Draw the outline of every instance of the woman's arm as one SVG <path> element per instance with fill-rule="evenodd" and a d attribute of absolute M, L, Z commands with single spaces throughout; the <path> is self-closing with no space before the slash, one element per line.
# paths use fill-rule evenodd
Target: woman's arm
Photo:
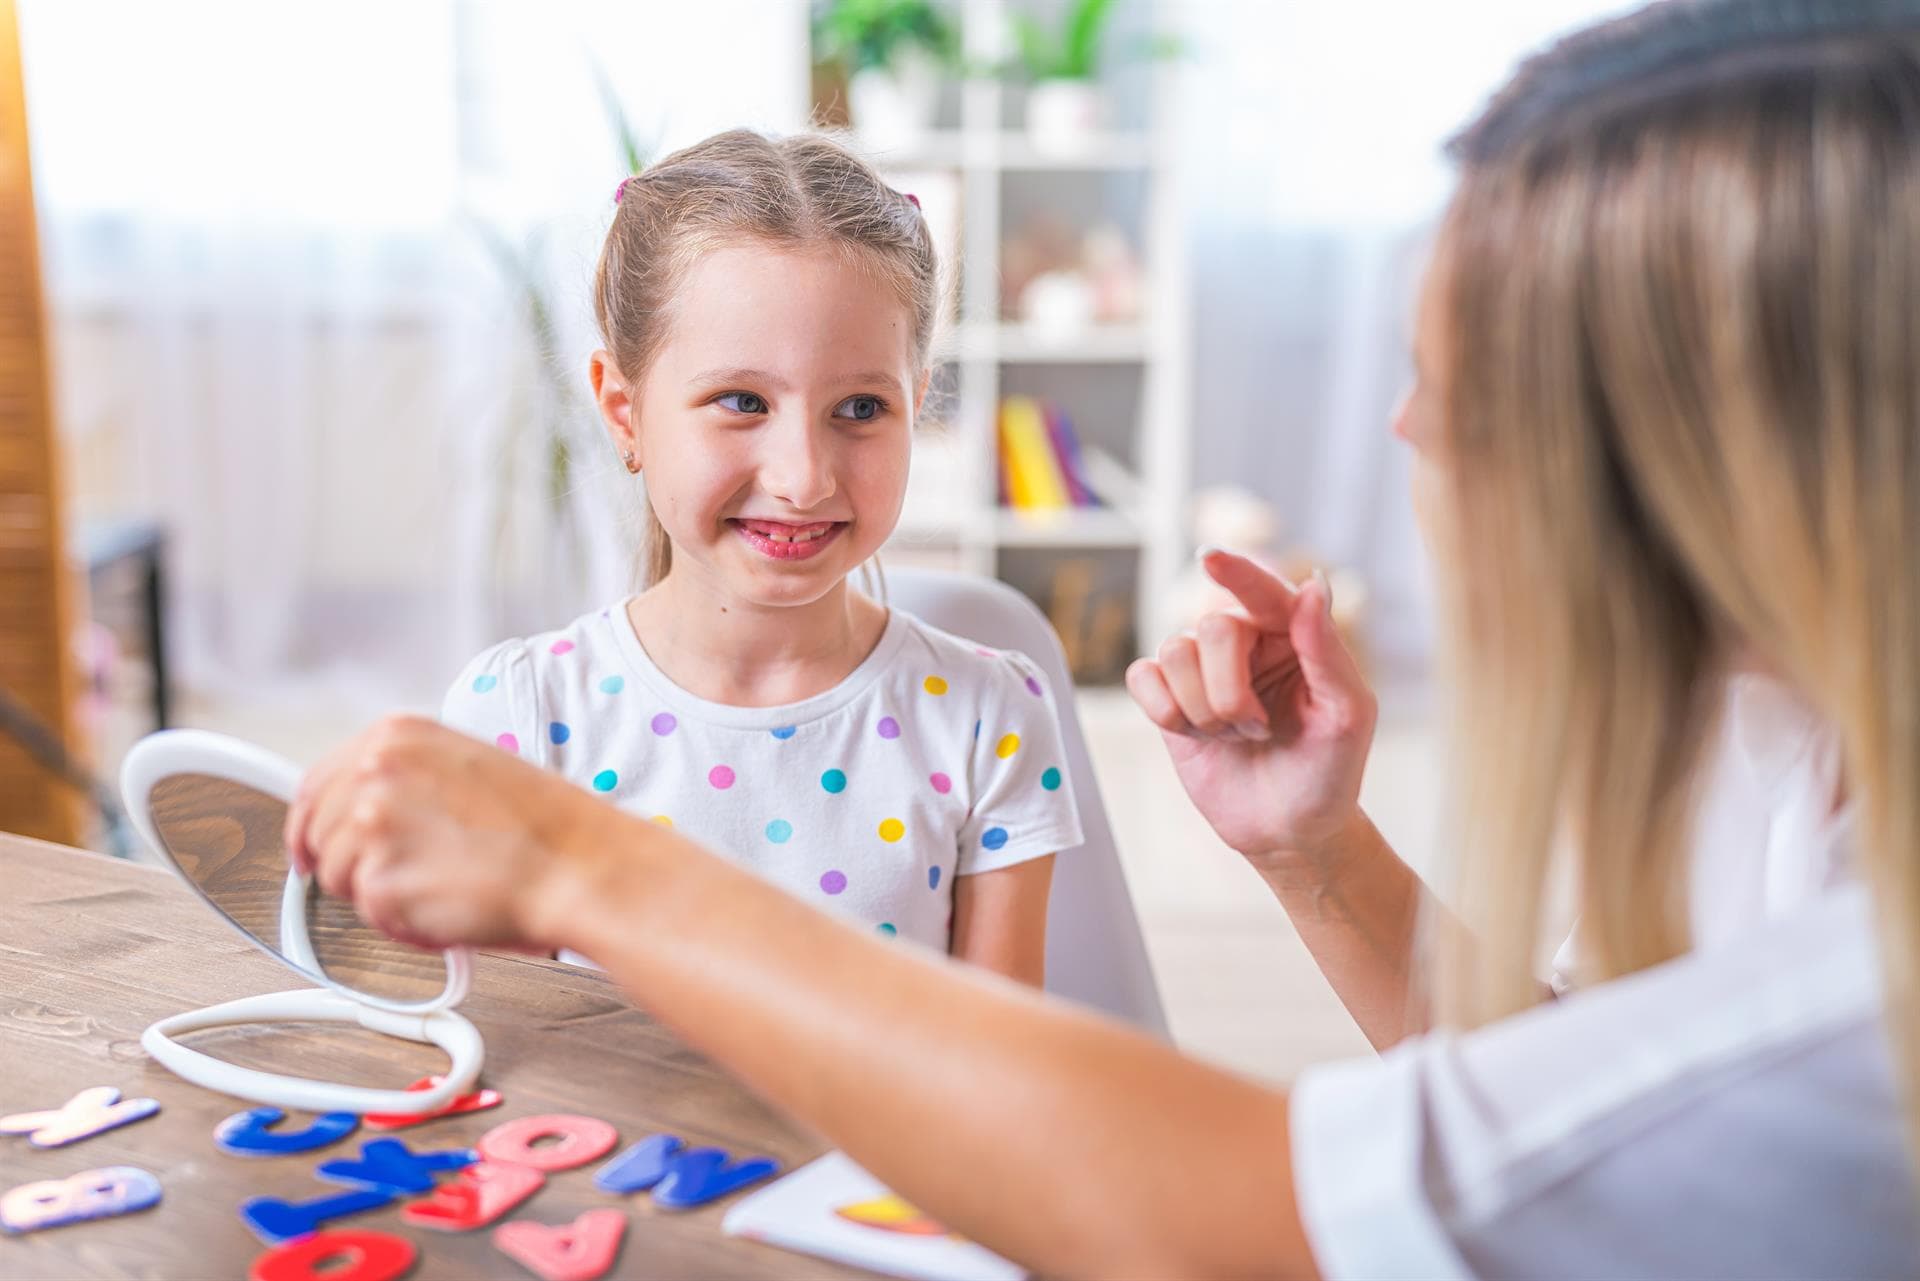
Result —
<path fill-rule="evenodd" d="M 956 958 L 1037 988 L 1044 987 L 1047 921 L 1054 856 L 1050 854 L 1007 867 L 955 878 L 950 953 Z"/>
<path fill-rule="evenodd" d="M 1154 658 L 1136 662 L 1127 674 L 1130 693 L 1161 730 L 1183 787 L 1219 836 L 1244 856 L 1278 898 L 1331 986 L 1375 1048 L 1383 1049 L 1428 1026 L 1431 1012 L 1417 1001 L 1411 978 L 1417 933 L 1462 928 L 1395 853 L 1357 804 L 1377 714 L 1375 700 L 1332 623 L 1330 588 L 1319 577 L 1297 589 L 1246 558 L 1213 549 L 1202 557 L 1205 570 L 1239 601 L 1239 608 L 1204 616 L 1192 633 L 1171 638 Z"/>
<path fill-rule="evenodd" d="M 1382 1050 L 1427 1027 L 1427 1013 L 1414 1003 L 1412 977 L 1416 934 L 1424 912 L 1445 917 L 1416 874 L 1399 858 L 1364 813 L 1357 808 L 1338 836 L 1308 856 L 1296 853 L 1248 858 L 1285 911 L 1337 996 L 1374 1047 Z"/>
<path fill-rule="evenodd" d="M 1159 726 L 1183 787 L 1219 836 L 1244 856 L 1278 897 L 1332 987 L 1375 1047 L 1384 1048 L 1425 1025 L 1425 1015 L 1412 1005 L 1410 956 L 1427 895 L 1418 878 L 1393 852 L 1359 807 L 1358 794 L 1376 720 L 1375 699 L 1332 624 L 1330 589 L 1318 578 L 1297 588 L 1244 557 L 1215 549 L 1201 558 L 1206 572 L 1238 599 L 1238 608 L 1208 614 L 1190 632 L 1167 640 L 1155 658 L 1139 660 L 1127 673 L 1128 688 L 1147 716 Z"/>
<path fill-rule="evenodd" d="M 311 773 L 288 817 L 288 851 L 332 893 L 351 896 L 367 919 L 397 937 L 426 944 L 570 946 L 595 957 L 649 1010 L 768 1099 L 846 1150 L 892 1188 L 955 1230 L 1050 1276 L 1089 1277 L 1317 1276 L 1293 1195 L 1286 1095 L 1194 1061 L 1139 1033 L 939 955 L 886 942 L 827 917 L 667 830 L 603 805 L 563 780 L 429 722 L 397 717 L 380 724 Z"/>
<path fill-rule="evenodd" d="M 1312 1273 L 1312 1264 L 1292 1201 L 1286 1097 L 1194 1062 L 1130 1030 L 1047 1001 L 1024 988 L 865 936 L 659 831 L 620 816 L 617 825 L 582 835 L 574 856 L 592 872 L 554 884 L 545 930 L 570 932 L 569 945 L 596 957 L 650 1010 L 774 1103 L 818 1129 L 896 1191 L 956 1230 L 1048 1274 L 1108 1278 Z"/>

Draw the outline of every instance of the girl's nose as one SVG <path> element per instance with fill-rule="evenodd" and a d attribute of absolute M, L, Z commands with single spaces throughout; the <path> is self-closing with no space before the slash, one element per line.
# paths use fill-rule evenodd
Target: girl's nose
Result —
<path fill-rule="evenodd" d="M 796 425 L 792 429 L 771 431 L 766 436 L 767 451 L 760 468 L 762 486 L 773 496 L 797 511 L 808 511 L 830 499 L 837 490 L 830 452 L 808 426 Z"/>

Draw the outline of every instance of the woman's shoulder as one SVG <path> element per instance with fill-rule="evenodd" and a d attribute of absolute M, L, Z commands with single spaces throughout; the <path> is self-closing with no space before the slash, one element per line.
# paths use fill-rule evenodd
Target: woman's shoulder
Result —
<path fill-rule="evenodd" d="M 1050 683 L 1037 661 L 1019 650 L 992 648 L 966 637 L 938 628 L 906 610 L 893 610 L 906 633 L 897 652 L 899 664 L 913 668 L 920 682 L 931 688 L 965 690 L 987 697 L 1023 693 L 1027 696 L 1051 696 Z"/>

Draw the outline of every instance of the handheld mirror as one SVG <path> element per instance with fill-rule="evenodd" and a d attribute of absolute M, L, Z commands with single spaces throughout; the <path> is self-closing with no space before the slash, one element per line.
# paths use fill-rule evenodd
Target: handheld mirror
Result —
<path fill-rule="evenodd" d="M 302 773 L 296 765 L 248 743 L 205 731 L 175 730 L 150 735 L 129 751 L 120 776 L 126 808 L 144 838 L 211 909 L 262 950 L 321 987 L 246 998 L 165 1019 L 146 1029 L 141 1044 L 157 1061 L 197 1084 L 270 1105 L 304 1110 L 415 1114 L 439 1109 L 473 1084 L 484 1056 L 481 1038 L 470 1022 L 452 1011 L 469 989 L 471 957 L 462 949 L 435 954 L 395 942 L 361 922 L 349 903 L 332 897 L 289 866 L 283 839 L 284 818 Z M 175 1036 L 208 1028 L 270 1021 L 351 1023 L 388 1035 L 438 1045 L 453 1061 L 437 1086 L 425 1091 L 381 1090 L 263 1072 L 224 1062 L 181 1044 Z"/>

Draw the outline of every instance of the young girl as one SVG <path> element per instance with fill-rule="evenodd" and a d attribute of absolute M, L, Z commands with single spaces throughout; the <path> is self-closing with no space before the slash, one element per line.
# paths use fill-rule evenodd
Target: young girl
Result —
<path fill-rule="evenodd" d="M 647 483 L 647 589 L 550 633 L 496 645 L 470 663 L 447 694 L 442 719 L 723 851 L 804 900 L 1035 984 L 1041 983 L 1052 854 L 1082 841 L 1049 690 L 1026 657 L 982 649 L 858 593 L 847 580 L 891 535 L 903 504 L 914 421 L 926 392 L 938 296 L 936 251 L 915 200 L 889 189 L 865 164 L 819 136 L 773 140 L 734 130 L 684 150 L 622 184 L 596 276 L 596 310 L 606 346 L 590 362 L 592 389 L 623 465 Z"/>

